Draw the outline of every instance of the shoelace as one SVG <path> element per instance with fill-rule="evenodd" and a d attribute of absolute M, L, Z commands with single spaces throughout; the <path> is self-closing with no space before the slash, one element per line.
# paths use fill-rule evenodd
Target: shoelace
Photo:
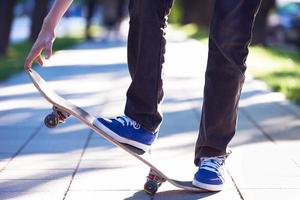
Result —
<path fill-rule="evenodd" d="M 131 126 L 135 129 L 140 129 L 140 124 L 139 124 L 130 118 L 126 116 L 119 116 L 121 117 L 117 117 L 116 120 L 122 124 L 124 126 Z"/>
<path fill-rule="evenodd" d="M 201 160 L 200 168 L 203 169 L 205 169 L 209 171 L 214 172 L 219 175 L 222 175 L 223 171 L 221 168 L 224 165 L 225 161 L 225 157 L 221 156 L 217 156 L 219 157 L 202 157 Z"/>

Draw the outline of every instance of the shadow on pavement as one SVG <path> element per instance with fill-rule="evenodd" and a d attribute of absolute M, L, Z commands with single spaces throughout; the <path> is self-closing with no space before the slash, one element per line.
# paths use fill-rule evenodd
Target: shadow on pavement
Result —
<path fill-rule="evenodd" d="M 196 200 L 205 198 L 210 196 L 216 194 L 216 192 L 198 193 L 193 192 L 189 192 L 182 190 L 169 190 L 171 191 L 158 192 L 154 197 L 155 200 Z"/>
<path fill-rule="evenodd" d="M 106 98 L 112 89 L 116 94 L 116 101 L 121 103 L 125 93 L 119 94 L 121 87 L 128 83 L 129 77 L 126 63 L 115 63 L 104 65 L 83 65 L 66 68 L 62 70 L 56 67 L 52 68 L 39 69 L 39 73 L 57 87 L 66 87 L 71 86 L 68 92 L 62 95 L 67 98 L 90 100 L 92 99 L 99 98 L 99 100 L 89 102 L 84 108 L 100 114 L 103 112 L 96 110 L 100 107 L 109 106 L 109 102 L 100 100 Z M 42 118 L 50 109 L 50 105 L 40 103 L 42 98 L 38 96 L 36 90 L 26 89 L 31 83 L 24 75 L 19 75 L 16 79 L 16 83 L 12 85 L 14 78 L 3 84 L 0 95 L 3 110 L 0 109 L 0 140 L 14 140 L 25 131 L 33 131 L 34 127 L 40 126 Z M 166 97 L 163 107 L 167 108 L 164 113 L 165 119 L 161 129 L 159 140 L 163 141 L 161 145 L 155 150 L 164 151 L 173 151 L 180 150 L 177 155 L 183 155 L 188 153 L 193 154 L 193 148 L 195 141 L 191 135 L 197 136 L 201 109 L 195 102 L 201 102 L 203 97 L 200 97 L 201 91 L 192 91 L 200 93 L 198 98 L 183 97 L 178 98 Z M 252 101 L 245 105 L 241 106 L 241 121 L 246 121 L 247 123 L 239 125 L 238 131 L 246 131 L 251 129 L 255 126 L 259 126 L 264 130 L 266 135 L 254 135 L 245 140 L 234 143 L 233 146 L 241 146 L 246 144 L 257 143 L 261 142 L 261 138 L 267 137 L 274 140 L 300 140 L 300 123 L 288 125 L 291 119 L 289 111 L 284 109 L 273 102 L 260 102 Z M 14 153 L 18 152 L 20 153 L 14 156 L 21 157 L 43 153 L 51 153 L 55 154 L 70 153 L 76 151 L 81 150 L 86 142 L 87 142 L 87 150 L 96 149 L 100 147 L 101 150 L 106 151 L 115 148 L 104 142 L 91 142 L 87 141 L 88 134 L 90 133 L 88 129 L 80 127 L 73 129 L 67 129 L 80 122 L 71 119 L 69 124 L 63 125 L 60 129 L 49 131 L 44 128 L 35 136 L 31 138 L 27 145 L 31 145 L 32 149 L 28 150 L 26 145 L 23 149 L 16 148 Z M 181 200 L 188 199 L 190 200 L 203 199 L 216 193 L 191 193 L 180 190 L 172 190 L 157 193 L 153 198 L 156 199 Z M 30 181 L 30 177 L 24 177 L 24 181 L 7 180 L 2 182 L 0 186 L 0 191 L 11 190 L 14 188 L 22 188 L 22 192 L 30 191 L 39 185 L 51 180 L 42 181 L 34 180 Z M 242 96 L 242 101 L 246 101 L 259 95 L 267 95 L 265 91 L 258 89 L 244 92 Z M 81 46 L 82 49 L 90 49 L 123 47 L 127 44 L 110 44 L 102 46 Z M 19 126 L 24 128 L 14 135 L 14 137 L 8 139 L 10 132 L 4 132 L 4 127 L 13 128 Z M 141 190 L 126 200 L 143 199 L 152 199 Z M 68 178 L 69 174 L 63 171 L 60 173 L 51 173 L 52 179 Z M 94 79 L 96 84 L 95 88 L 89 88 L 89 92 L 84 90 L 90 84 L 84 84 L 85 79 Z M 12 152 L 5 152 L 4 146 L 0 147 L 1 159 L 5 159 L 10 157 Z M 274 125 L 285 120 L 288 122 L 278 129 Z M 94 170 L 91 168 L 81 169 L 78 173 L 84 173 Z M 40 141 L 46 141 L 48 145 L 38 147 Z M 24 137 L 24 141 L 29 140 L 32 134 L 29 134 L 28 138 Z M 2 200 L 13 198 L 12 196 L 6 198 L 0 196 Z M 109 168 L 103 163 L 103 169 Z M 185 81 L 179 77 L 177 81 Z M 66 144 L 74 142 L 71 146 Z M 103 141 L 100 137 L 97 141 Z M 260 116 L 259 120 L 254 117 Z M 179 95 L 180 91 L 174 94 Z M 294 116 L 294 118 L 299 118 L 299 116 Z M 177 140 L 173 143 L 173 138 Z M 167 140 L 172 140 L 172 144 Z M 116 168 L 123 167 L 118 165 Z M 97 169 L 101 169 L 98 165 Z M 57 134 L 52 134 L 56 131 Z M 106 87 L 104 83 L 108 84 Z M 96 93 L 100 95 L 93 95 Z M 3 93 L 4 90 L 7 94 Z"/>

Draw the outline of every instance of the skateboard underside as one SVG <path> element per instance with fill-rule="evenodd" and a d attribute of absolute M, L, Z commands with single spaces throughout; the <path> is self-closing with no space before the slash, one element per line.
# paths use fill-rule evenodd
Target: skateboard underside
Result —
<path fill-rule="evenodd" d="M 126 151 L 126 152 L 140 160 L 150 168 L 150 171 L 145 184 L 144 187 L 145 192 L 151 195 L 155 194 L 162 183 L 166 181 L 179 188 L 186 190 L 198 192 L 205 192 L 205 190 L 194 187 L 190 181 L 188 182 L 180 181 L 169 178 L 151 163 L 147 158 L 145 152 L 132 146 L 120 143 L 111 137 L 102 130 L 92 124 L 95 118 L 95 117 L 89 114 L 89 113 L 58 95 L 54 90 L 50 88 L 46 82 L 38 73 L 31 69 L 27 72 L 35 86 L 41 94 L 47 101 L 53 105 L 52 113 L 45 117 L 44 121 L 46 126 L 50 128 L 54 128 L 65 121 L 70 115 L 73 115 L 90 128 L 96 133 L 112 143 Z"/>

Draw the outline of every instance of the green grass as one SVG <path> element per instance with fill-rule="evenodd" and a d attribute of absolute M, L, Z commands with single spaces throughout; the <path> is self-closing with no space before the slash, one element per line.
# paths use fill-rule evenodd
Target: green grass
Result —
<path fill-rule="evenodd" d="M 269 87 L 275 91 L 281 92 L 289 99 L 299 104 L 300 104 L 300 53 L 298 52 L 284 50 L 276 48 L 269 48 L 258 46 L 250 47 L 250 51 L 249 56 L 247 62 L 248 67 L 248 71 L 256 78 L 266 82 Z M 208 31 L 204 29 L 200 30 L 194 25 L 190 25 L 180 26 L 176 25 L 173 27 L 186 33 L 189 37 L 194 38 L 200 41 L 207 46 L 208 38 Z"/>
<path fill-rule="evenodd" d="M 172 24 L 172 27 L 177 30 L 183 31 L 187 36 L 191 38 L 196 39 L 202 42 L 208 42 L 208 29 L 206 28 L 200 28 L 198 27 L 194 24 L 188 24 L 183 26 L 178 24 Z"/>
<path fill-rule="evenodd" d="M 30 42 L 25 41 L 20 43 L 14 44 L 9 47 L 7 56 L 3 57 L 0 57 L 0 81 L 2 81 L 17 73 L 18 73 L 23 70 L 23 67 L 25 59 L 30 49 L 32 44 L 28 43 Z M 82 39 L 78 37 L 65 37 L 61 38 L 57 38 L 54 43 L 53 50 L 54 51 L 60 50 L 61 49 L 65 49 L 69 47 L 82 41 Z"/>
<path fill-rule="evenodd" d="M 275 91 L 279 91 L 285 94 L 287 98 L 299 104 L 300 104 L 300 56 L 299 52 L 295 52 L 277 49 L 273 48 L 257 47 L 251 47 L 249 56 L 248 61 L 248 68 L 251 74 L 256 78 L 265 81 L 268 85 L 271 88 Z"/>

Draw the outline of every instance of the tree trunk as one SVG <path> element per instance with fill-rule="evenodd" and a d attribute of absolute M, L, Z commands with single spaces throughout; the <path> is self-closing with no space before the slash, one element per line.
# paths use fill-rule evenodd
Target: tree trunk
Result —
<path fill-rule="evenodd" d="M 34 42 L 37 38 L 42 26 L 43 22 L 44 19 L 47 14 L 48 10 L 48 6 L 49 0 L 35 0 L 35 3 L 33 11 L 31 18 L 31 31 L 30 36 L 29 38 L 31 42 Z"/>
<path fill-rule="evenodd" d="M 183 12 L 183 16 L 182 23 L 185 24 L 191 23 L 195 23 L 200 27 L 209 27 L 210 21 L 212 14 L 214 1 L 210 0 L 182 0 Z"/>
<path fill-rule="evenodd" d="M 9 43 L 11 29 L 14 12 L 14 8 L 16 1 L 17 0 L 0 0 L 0 26 L 1 24 L 0 33 L 0 56 L 4 55 L 6 54 Z"/>
<path fill-rule="evenodd" d="M 269 12 L 275 5 L 275 0 L 263 0 L 261 4 L 260 8 L 257 14 L 256 19 L 254 24 L 252 41 L 252 45 L 258 45 L 256 44 L 266 45 L 267 33 L 267 21 Z"/>

